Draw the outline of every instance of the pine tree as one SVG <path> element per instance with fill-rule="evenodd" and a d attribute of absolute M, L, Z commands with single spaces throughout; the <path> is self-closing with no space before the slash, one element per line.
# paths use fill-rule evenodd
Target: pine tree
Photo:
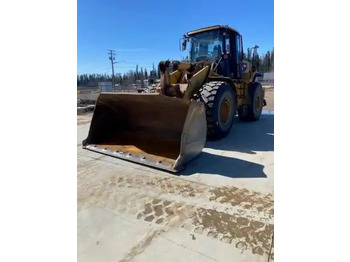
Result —
<path fill-rule="evenodd" d="M 247 48 L 247 61 L 251 63 L 252 63 L 251 53 L 251 49 L 249 48 Z"/>
<path fill-rule="evenodd" d="M 144 72 L 145 79 L 148 79 L 148 73 L 146 68 Z"/>
<path fill-rule="evenodd" d="M 273 47 L 271 54 L 271 70 L 273 73 L 274 69 L 274 49 Z"/>
<path fill-rule="evenodd" d="M 157 78 L 160 79 L 161 75 L 160 70 L 158 65 L 157 76 Z"/>
<path fill-rule="evenodd" d="M 138 69 L 138 65 L 136 65 L 135 78 L 135 80 L 139 80 L 139 74 Z"/>
<path fill-rule="evenodd" d="M 266 55 L 267 57 L 267 72 L 270 72 L 271 70 L 271 55 L 269 50 Z"/>
<path fill-rule="evenodd" d="M 140 75 L 139 76 L 141 81 L 143 81 L 144 75 L 143 68 L 141 67 Z"/>

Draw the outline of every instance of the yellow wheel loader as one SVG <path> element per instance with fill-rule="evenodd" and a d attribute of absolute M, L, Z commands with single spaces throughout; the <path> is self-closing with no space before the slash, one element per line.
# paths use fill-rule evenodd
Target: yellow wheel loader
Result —
<path fill-rule="evenodd" d="M 242 36 L 233 28 L 226 26 L 212 26 L 188 32 L 181 40 L 179 49 L 184 50 L 189 46 L 189 57 L 184 61 L 160 61 L 159 66 L 161 76 L 158 93 L 101 93 L 97 100 L 88 136 L 83 142 L 83 148 L 107 155 L 174 172 L 180 171 L 186 163 L 200 154 L 207 139 L 218 139 L 227 135 L 232 127 L 236 111 L 240 120 L 249 121 L 255 121 L 259 119 L 263 107 L 266 103 L 264 97 L 264 91 L 260 83 L 256 82 L 256 78 L 261 75 L 252 69 L 252 65 L 243 59 L 243 51 Z"/>

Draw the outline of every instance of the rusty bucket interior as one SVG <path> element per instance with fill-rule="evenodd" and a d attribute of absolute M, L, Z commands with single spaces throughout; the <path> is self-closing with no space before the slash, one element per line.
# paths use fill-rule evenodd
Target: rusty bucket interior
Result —
<path fill-rule="evenodd" d="M 156 94 L 118 93 L 101 93 L 97 101 L 88 136 L 83 142 L 83 147 L 90 150 L 131 161 L 171 171 L 177 171 L 181 169 L 185 163 L 200 153 L 205 143 L 206 129 L 206 123 L 204 109 L 201 104 L 180 99 Z"/>

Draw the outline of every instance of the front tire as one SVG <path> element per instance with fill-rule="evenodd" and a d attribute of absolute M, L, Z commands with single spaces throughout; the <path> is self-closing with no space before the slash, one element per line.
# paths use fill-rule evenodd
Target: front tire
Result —
<path fill-rule="evenodd" d="M 199 91 L 194 97 L 197 101 L 204 102 L 206 110 L 207 126 L 207 135 L 208 139 L 219 139 L 225 137 L 229 133 L 233 123 L 236 110 L 236 97 L 233 90 L 233 87 L 226 83 L 221 81 L 213 81 L 203 85 Z"/>

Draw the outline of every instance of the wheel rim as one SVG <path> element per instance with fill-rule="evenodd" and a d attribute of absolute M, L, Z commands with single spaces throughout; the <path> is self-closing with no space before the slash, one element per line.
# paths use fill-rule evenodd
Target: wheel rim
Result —
<path fill-rule="evenodd" d="M 230 112 L 231 106 L 230 102 L 226 99 L 221 103 L 220 108 L 220 119 L 223 124 L 227 124 L 229 122 L 230 116 Z"/>

